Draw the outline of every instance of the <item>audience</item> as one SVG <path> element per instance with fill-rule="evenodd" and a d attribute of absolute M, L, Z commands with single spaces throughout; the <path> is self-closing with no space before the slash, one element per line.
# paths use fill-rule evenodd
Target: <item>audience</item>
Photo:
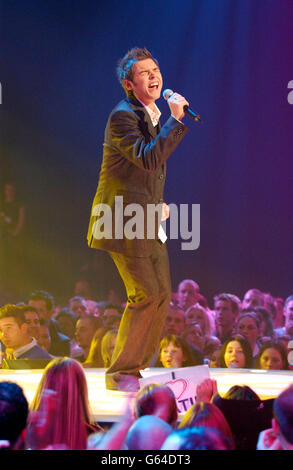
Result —
<path fill-rule="evenodd" d="M 173 391 L 165 384 L 151 384 L 144 387 L 134 396 L 129 397 L 129 407 L 119 422 L 105 431 L 97 425 L 93 425 L 89 410 L 86 379 L 82 368 L 90 367 L 107 368 L 110 364 L 124 305 L 109 301 L 100 302 L 77 295 L 69 300 L 70 309 L 60 307 L 67 304 L 65 298 L 55 310 L 54 298 L 47 291 L 35 291 L 29 298 L 28 306 L 24 303 L 0 305 L 0 344 L 5 367 L 10 367 L 15 359 L 46 359 L 51 361 L 46 368 L 28 413 L 28 403 L 21 389 L 14 383 L 0 382 L 0 449 L 45 449 L 158 450 L 204 450 L 293 449 L 291 424 L 293 409 L 293 388 L 289 387 L 274 400 L 261 400 L 252 388 L 244 385 L 235 385 L 221 397 L 218 393 L 215 381 L 208 379 L 197 387 L 195 403 L 178 422 L 177 404 Z M 220 294 L 214 297 L 214 313 L 207 304 L 203 307 L 198 284 L 186 278 L 179 286 L 177 295 L 170 305 L 160 346 L 153 360 L 156 366 L 174 369 L 207 363 L 209 367 L 246 369 L 254 368 L 269 371 L 288 370 L 288 342 L 293 339 L 293 294 L 284 300 L 252 288 L 243 296 L 242 309 L 239 298 L 233 294 Z"/>

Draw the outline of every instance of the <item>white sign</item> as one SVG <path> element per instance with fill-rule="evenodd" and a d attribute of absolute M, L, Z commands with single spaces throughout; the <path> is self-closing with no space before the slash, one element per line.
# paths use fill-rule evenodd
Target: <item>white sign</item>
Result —
<path fill-rule="evenodd" d="M 208 365 L 202 365 L 200 366 L 188 367 L 176 369 L 162 374 L 150 376 L 140 379 L 139 378 L 140 387 L 151 384 L 164 384 L 171 388 L 176 398 L 178 411 L 180 413 L 184 413 L 195 403 L 196 395 L 196 386 L 205 380 L 205 379 L 210 378 L 209 369 Z"/>

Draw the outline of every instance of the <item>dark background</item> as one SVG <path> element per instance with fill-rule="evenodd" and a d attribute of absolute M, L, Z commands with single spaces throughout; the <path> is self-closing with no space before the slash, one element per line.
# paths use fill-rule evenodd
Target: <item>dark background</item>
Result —
<path fill-rule="evenodd" d="M 124 95 L 114 71 L 117 61 L 130 48 L 136 45 L 149 48 L 159 61 L 166 87 L 182 93 L 202 116 L 202 126 L 189 121 L 190 132 L 169 160 L 165 202 L 201 204 L 201 244 L 197 251 L 181 251 L 180 241 L 168 241 L 174 291 L 182 278 L 191 278 L 197 281 L 210 302 L 215 293 L 226 291 L 242 296 L 247 289 L 256 287 L 275 296 L 286 296 L 293 293 L 292 278 L 292 244 L 293 234 L 292 211 L 293 181 L 292 172 L 293 106 L 288 103 L 288 82 L 293 79 L 293 0 L 223 0 L 115 1 L 0 1 L 1 34 L 0 79 L 2 85 L 0 185 L 9 179 L 14 179 L 27 212 L 24 246 L 26 255 L 26 290 L 41 288 L 51 291 L 57 298 L 72 294 L 74 281 L 83 275 L 93 277 L 91 271 L 84 269 L 93 263 L 94 251 L 87 247 L 86 234 L 92 200 L 95 192 L 101 160 L 104 129 L 109 112 Z M 112 267 L 102 256 L 92 280 L 94 289 L 112 278 Z M 168 117 L 168 105 L 162 99 L 157 103 L 163 113 L 162 122 Z"/>

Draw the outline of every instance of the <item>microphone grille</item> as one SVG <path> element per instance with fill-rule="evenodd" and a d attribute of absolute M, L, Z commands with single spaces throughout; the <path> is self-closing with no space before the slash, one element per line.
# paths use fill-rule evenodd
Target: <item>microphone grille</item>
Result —
<path fill-rule="evenodd" d="M 169 89 L 165 89 L 163 93 L 163 96 L 165 100 L 168 100 L 174 92 L 172 91 L 174 90 Z"/>

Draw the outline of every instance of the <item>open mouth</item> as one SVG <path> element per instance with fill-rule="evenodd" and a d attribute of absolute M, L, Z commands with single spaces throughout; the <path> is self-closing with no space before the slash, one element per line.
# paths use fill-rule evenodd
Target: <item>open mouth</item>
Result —
<path fill-rule="evenodd" d="M 229 367 L 232 368 L 238 368 L 238 362 L 232 361 L 230 362 L 229 363 Z"/>
<path fill-rule="evenodd" d="M 153 89 L 157 90 L 159 87 L 159 83 L 157 82 L 155 82 L 149 85 L 149 89 Z"/>

